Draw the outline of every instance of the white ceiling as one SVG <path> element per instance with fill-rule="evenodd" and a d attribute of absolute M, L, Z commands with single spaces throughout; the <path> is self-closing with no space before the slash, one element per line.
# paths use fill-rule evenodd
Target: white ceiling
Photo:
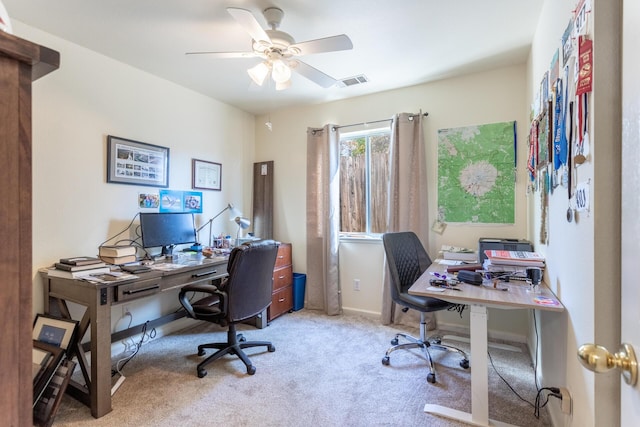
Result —
<path fill-rule="evenodd" d="M 525 62 L 544 0 L 181 0 L 2 0 L 12 21 L 19 21 L 257 115 L 281 108 L 341 99 L 413 85 L 461 74 Z M 370 83 L 343 88 L 335 86 L 325 89 L 298 75 L 294 75 L 292 87 L 278 92 L 272 87 L 252 87 L 246 69 L 256 64 L 259 58 L 217 59 L 184 54 L 195 51 L 251 51 L 251 38 L 226 10 L 227 6 L 251 10 L 264 28 L 268 28 L 261 11 L 270 5 L 284 9 L 284 18 L 279 29 L 290 34 L 299 42 L 347 33 L 353 43 L 353 50 L 309 55 L 301 58 L 308 64 L 337 79 L 365 74 Z"/>

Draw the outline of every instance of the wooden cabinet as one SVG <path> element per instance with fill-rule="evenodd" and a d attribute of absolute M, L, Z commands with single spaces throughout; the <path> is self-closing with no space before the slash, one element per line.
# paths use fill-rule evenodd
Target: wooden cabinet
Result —
<path fill-rule="evenodd" d="M 273 288 L 272 303 L 268 310 L 268 321 L 269 321 L 293 309 L 293 282 L 292 259 L 292 247 L 290 243 L 280 243 L 273 274 Z"/>
<path fill-rule="evenodd" d="M 32 374 L 32 327 L 33 323 L 32 294 L 33 283 L 32 254 L 32 174 L 31 82 L 58 68 L 60 53 L 0 31 L 0 150 L 2 154 L 0 158 L 0 199 L 2 203 L 2 220 L 0 224 L 0 234 L 4 242 L 0 247 L 0 299 L 3 309 L 0 339 L 0 376 L 2 383 L 0 394 L 0 412 L 3 417 L 2 425 L 17 426 L 32 426 L 33 381 Z"/>

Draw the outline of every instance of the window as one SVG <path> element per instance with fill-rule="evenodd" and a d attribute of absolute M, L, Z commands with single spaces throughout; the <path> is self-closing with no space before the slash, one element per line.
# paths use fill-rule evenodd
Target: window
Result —
<path fill-rule="evenodd" d="M 387 229 L 387 208 L 388 196 L 390 129 L 385 128 L 361 132 L 355 132 L 342 134 L 340 140 L 340 232 L 345 233 L 352 233 L 375 234 L 384 233 Z"/>

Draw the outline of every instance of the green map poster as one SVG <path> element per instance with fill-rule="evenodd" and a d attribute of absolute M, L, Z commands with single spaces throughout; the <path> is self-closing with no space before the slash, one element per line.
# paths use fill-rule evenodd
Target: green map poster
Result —
<path fill-rule="evenodd" d="M 514 224 L 515 217 L 515 122 L 507 122 L 438 130 L 438 218 L 441 222 L 454 223 L 503 224 Z"/>

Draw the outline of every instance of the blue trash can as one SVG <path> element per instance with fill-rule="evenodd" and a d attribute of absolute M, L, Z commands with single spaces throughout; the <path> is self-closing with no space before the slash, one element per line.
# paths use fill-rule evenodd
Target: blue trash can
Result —
<path fill-rule="evenodd" d="M 304 306 L 305 289 L 306 281 L 306 274 L 297 273 L 293 273 L 293 310 L 296 311 L 301 310 Z"/>

